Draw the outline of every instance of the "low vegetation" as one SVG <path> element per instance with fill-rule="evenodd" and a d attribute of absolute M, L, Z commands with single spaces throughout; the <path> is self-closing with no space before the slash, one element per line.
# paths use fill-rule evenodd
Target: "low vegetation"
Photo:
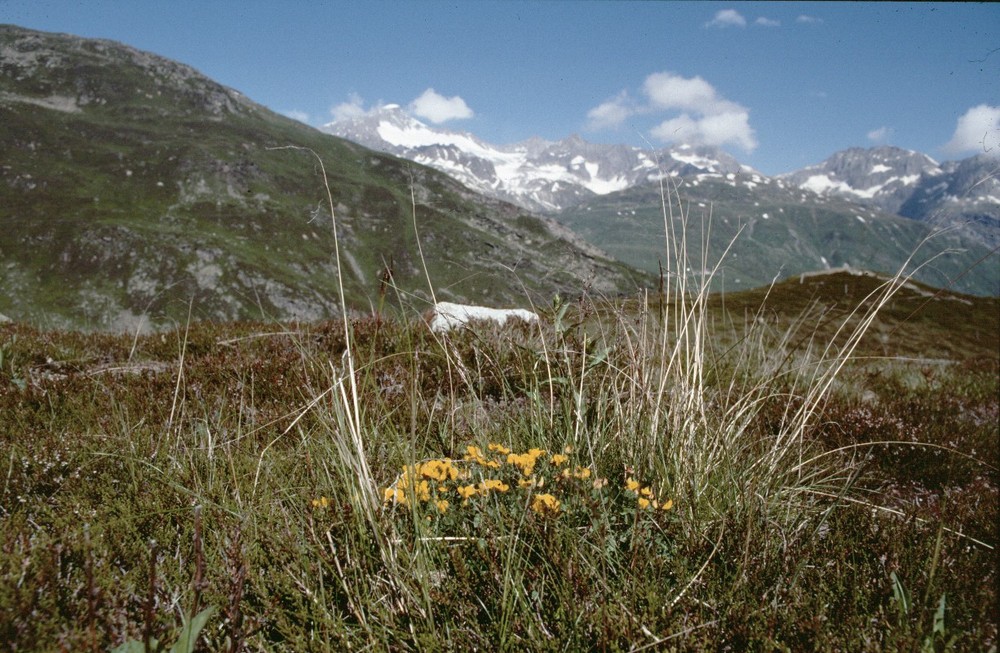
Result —
<path fill-rule="evenodd" d="M 420 322 L 382 314 L 355 321 L 299 324 L 197 323 L 142 337 L 43 331 L 16 324 L 0 325 L 0 450 L 4 469 L 0 505 L 0 638 L 9 650 L 340 650 L 364 648 L 403 650 L 990 650 L 997 642 L 998 370 L 995 321 L 980 344 L 967 338 L 917 360 L 891 332 L 894 316 L 911 316 L 914 296 L 874 277 L 847 276 L 773 288 L 770 296 L 733 295 L 724 306 L 678 288 L 627 305 L 588 299 L 549 306 L 542 324 L 499 331 L 484 325 L 437 338 Z M 948 341 L 948 321 L 911 319 L 928 343 Z M 832 296 L 870 296 L 852 319 Z M 993 300 L 969 299 L 948 315 L 955 322 L 961 310 L 991 310 Z M 851 339 L 876 304 L 883 310 L 861 341 Z M 804 309 L 789 298 L 812 297 Z"/>

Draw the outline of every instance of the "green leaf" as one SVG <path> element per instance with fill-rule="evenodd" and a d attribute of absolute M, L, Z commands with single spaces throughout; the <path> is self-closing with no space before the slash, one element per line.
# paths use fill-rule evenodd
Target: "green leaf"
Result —
<path fill-rule="evenodd" d="M 198 638 L 199 633 L 204 627 L 209 619 L 217 612 L 215 606 L 210 606 L 196 615 L 189 623 L 185 625 L 180 634 L 176 643 L 169 649 L 170 653 L 192 653 Z"/>
<path fill-rule="evenodd" d="M 933 627 L 933 634 L 942 636 L 944 638 L 946 630 L 945 623 L 946 601 L 946 595 L 942 593 L 938 607 L 934 616 Z"/>
<path fill-rule="evenodd" d="M 910 596 L 895 572 L 895 570 L 889 574 L 893 583 L 893 594 L 902 616 L 908 615 L 910 611 Z"/>
<path fill-rule="evenodd" d="M 136 640 L 130 640 L 111 650 L 111 653 L 145 653 L 145 646 L 143 642 Z M 159 648 L 159 644 L 157 640 L 153 639 L 150 642 L 150 646 L 151 650 L 155 651 Z"/>

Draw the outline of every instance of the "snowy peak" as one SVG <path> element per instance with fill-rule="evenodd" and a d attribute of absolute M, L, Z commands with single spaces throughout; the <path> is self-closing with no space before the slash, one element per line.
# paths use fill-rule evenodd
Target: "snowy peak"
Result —
<path fill-rule="evenodd" d="M 912 219 L 933 223 L 942 226 L 957 226 L 976 239 L 992 246 L 1000 243 L 1000 162 L 997 158 L 981 155 L 962 160 L 940 164 L 924 154 L 894 147 L 883 146 L 869 149 L 853 148 L 838 152 L 819 164 L 780 177 L 783 181 L 821 195 L 842 197 Z"/>
<path fill-rule="evenodd" d="M 433 128 L 411 117 L 397 105 L 385 105 L 364 115 L 327 124 L 324 131 L 374 149 L 412 160 L 447 173 L 473 190 L 537 211 L 557 211 L 592 197 L 618 191 L 668 175 L 687 174 L 722 175 L 749 170 L 721 150 L 686 146 L 656 151 L 626 146 L 589 143 L 577 134 L 558 141 L 548 141 L 537 137 L 509 145 L 492 145 L 468 133 Z"/>
<path fill-rule="evenodd" d="M 323 130 L 362 145 L 421 163 L 447 173 L 474 191 L 519 205 L 533 211 L 556 212 L 601 196 L 671 176 L 685 177 L 695 184 L 706 178 L 744 179 L 751 189 L 762 181 L 772 181 L 717 148 L 683 144 L 658 150 L 588 142 L 576 133 L 556 142 L 536 137 L 509 145 L 493 145 L 465 132 L 450 131 L 425 125 L 396 105 L 385 105 L 364 115 L 326 125 Z M 997 159 L 983 156 L 941 164 L 921 153 L 889 146 L 870 148 L 851 148 L 834 154 L 821 163 L 773 179 L 779 185 L 797 187 L 824 197 L 839 198 L 902 216 L 945 226 L 957 225 L 980 242 L 1000 243 L 1000 184 Z"/>
<path fill-rule="evenodd" d="M 821 195 L 833 194 L 875 205 L 885 210 L 896 213 L 922 179 L 941 174 L 942 170 L 938 163 L 924 154 L 889 146 L 868 149 L 852 148 L 838 152 L 821 163 L 783 176 L 786 181 Z"/>

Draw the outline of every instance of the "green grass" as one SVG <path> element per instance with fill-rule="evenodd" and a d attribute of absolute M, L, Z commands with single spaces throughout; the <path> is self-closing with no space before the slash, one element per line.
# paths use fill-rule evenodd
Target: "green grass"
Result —
<path fill-rule="evenodd" d="M 199 323 L 161 334 L 134 337 L 37 330 L 16 323 L 0 326 L 0 452 L 4 469 L 0 518 L 0 636 L 11 650 L 100 650 L 148 638 L 171 644 L 194 615 L 211 607 L 198 645 L 206 650 L 485 649 L 552 650 L 716 649 L 799 650 L 987 650 L 996 643 L 998 363 L 969 343 L 965 361 L 910 362 L 889 347 L 890 360 L 853 358 L 822 397 L 812 394 L 828 372 L 815 341 L 793 337 L 820 329 L 830 312 L 807 313 L 796 326 L 778 288 L 771 323 L 763 327 L 734 300 L 693 312 L 692 297 L 674 294 L 648 309 L 591 300 L 552 309 L 542 330 L 462 332 L 438 341 L 421 325 L 391 316 L 351 323 L 351 359 L 342 324 Z M 383 492 L 399 485 L 401 468 L 448 458 L 469 477 L 430 483 L 445 512 L 433 502 L 383 503 Z M 490 443 L 519 452 L 542 448 L 531 489 L 516 484 L 529 478 Z M 457 487 L 500 478 L 510 488 L 462 500 Z M 670 510 L 642 509 L 627 482 L 633 479 Z M 562 478 L 552 456 L 568 448 L 566 468 L 590 470 L 588 478 Z M 542 493 L 559 499 L 559 512 L 531 510 Z M 471 444 L 500 466 L 494 469 L 466 459 Z M 928 336 L 950 326 L 930 317 L 920 328 Z M 345 370 L 354 365 L 357 402 Z"/>

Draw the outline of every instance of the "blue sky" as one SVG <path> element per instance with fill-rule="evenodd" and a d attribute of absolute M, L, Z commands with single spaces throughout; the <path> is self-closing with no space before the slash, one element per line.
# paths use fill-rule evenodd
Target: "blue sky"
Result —
<path fill-rule="evenodd" d="M 1000 4 L 613 2 L 345 2 L 182 0 L 76 1 L 0 0 L 0 23 L 116 40 L 181 61 L 273 109 L 317 125 L 385 103 L 401 104 L 425 122 L 472 133 L 493 143 L 509 143 L 535 136 L 556 140 L 577 132 L 590 141 L 659 146 L 675 139 L 719 145 L 743 162 L 771 175 L 813 164 L 846 147 L 888 144 L 924 152 L 939 160 L 962 158 L 987 148 L 1000 149 Z"/>

